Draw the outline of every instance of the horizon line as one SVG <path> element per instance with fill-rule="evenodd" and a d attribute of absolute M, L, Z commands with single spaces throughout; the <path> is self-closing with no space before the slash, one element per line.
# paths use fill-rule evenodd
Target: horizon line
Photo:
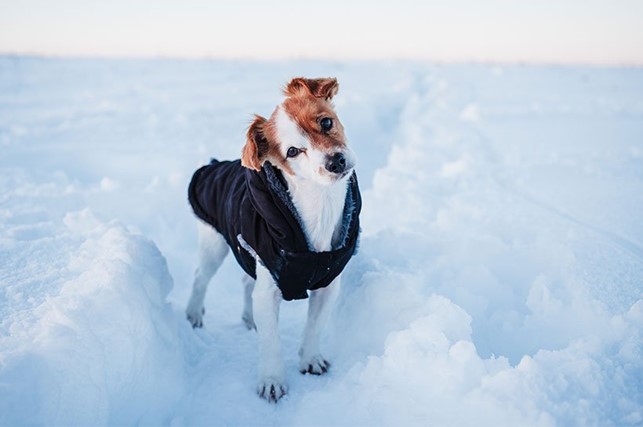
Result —
<path fill-rule="evenodd" d="M 89 59 L 98 60 L 165 60 L 188 61 L 234 61 L 261 62 L 266 63 L 273 62 L 296 61 L 345 62 L 381 62 L 400 61 L 412 63 L 432 63 L 440 65 L 477 65 L 500 66 L 550 66 L 573 67 L 612 68 L 643 68 L 643 61 L 599 61 L 583 60 L 563 61 L 528 59 L 507 60 L 474 58 L 466 59 L 448 59 L 426 56 L 418 56 L 362 57 L 349 58 L 306 55 L 276 55 L 269 57 L 246 55 L 232 55 L 214 54 L 192 55 L 162 54 L 105 54 L 83 53 L 53 53 L 4 51 L 0 50 L 0 57 L 20 57 L 18 58 L 77 60 Z"/>

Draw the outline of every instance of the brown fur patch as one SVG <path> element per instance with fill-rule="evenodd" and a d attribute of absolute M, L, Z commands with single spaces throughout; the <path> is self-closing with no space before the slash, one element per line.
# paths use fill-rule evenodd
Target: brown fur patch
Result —
<path fill-rule="evenodd" d="M 331 103 L 321 98 L 314 97 L 310 95 L 288 97 L 282 104 L 284 110 L 295 122 L 311 141 L 312 145 L 316 148 L 330 153 L 346 145 L 346 139 L 344 133 L 344 129 L 335 112 Z M 327 132 L 322 131 L 320 121 L 324 118 L 330 118 L 333 122 L 332 128 Z"/>
<path fill-rule="evenodd" d="M 265 161 L 269 161 L 274 165 L 292 175 L 293 171 L 281 154 L 274 123 L 274 112 L 269 121 L 259 115 L 255 115 L 255 120 L 252 122 L 247 131 L 247 140 L 245 145 L 242 150 L 241 161 L 242 165 L 250 169 L 260 171 L 262 166 Z"/>
<path fill-rule="evenodd" d="M 259 171 L 267 153 L 269 150 L 269 144 L 264 134 L 264 127 L 267 119 L 255 114 L 255 118 L 249 127 L 246 134 L 246 143 L 242 149 L 241 160 L 242 166 Z"/>
<path fill-rule="evenodd" d="M 327 100 L 331 99 L 337 94 L 339 86 L 337 80 L 334 78 L 321 78 L 309 79 L 301 77 L 293 78 L 285 88 L 283 93 L 287 96 L 297 96 L 308 95 Z"/>
<path fill-rule="evenodd" d="M 299 127 L 309 138 L 315 148 L 329 152 L 346 145 L 343 126 L 339 120 L 330 101 L 337 94 L 339 85 L 335 78 L 319 78 L 315 79 L 293 78 L 284 91 L 287 97 L 283 104 L 284 111 L 296 122 Z M 329 132 L 322 131 L 320 121 L 324 118 L 332 118 L 333 126 Z"/>

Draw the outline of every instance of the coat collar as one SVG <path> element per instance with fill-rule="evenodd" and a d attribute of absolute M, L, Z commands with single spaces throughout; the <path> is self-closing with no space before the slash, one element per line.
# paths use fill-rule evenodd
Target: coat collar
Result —
<path fill-rule="evenodd" d="M 283 249 L 293 252 L 314 252 L 311 244 L 307 241 L 301 217 L 294 204 L 288 190 L 287 184 L 281 172 L 269 162 L 265 162 L 260 172 L 246 169 L 246 182 L 254 208 L 269 226 L 271 233 Z M 338 250 L 344 248 L 351 238 L 359 232 L 359 228 L 357 219 L 361 202 L 356 175 L 353 171 L 348 183 L 340 236 L 333 244 L 332 250 Z"/>

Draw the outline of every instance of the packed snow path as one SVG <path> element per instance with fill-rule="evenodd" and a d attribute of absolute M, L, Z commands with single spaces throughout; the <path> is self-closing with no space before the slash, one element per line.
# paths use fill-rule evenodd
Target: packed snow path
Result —
<path fill-rule="evenodd" d="M 253 63 L 205 61 L 132 61 L 66 60 L 2 57 L 0 61 L 0 425 L 101 425 L 640 425 L 643 421 L 643 97 L 643 69 L 467 66 L 439 66 L 415 63 Z M 256 397 L 257 336 L 242 325 L 241 271 L 230 257 L 215 277 L 206 300 L 205 328 L 193 331 L 184 317 L 196 255 L 196 227 L 186 200 L 186 185 L 194 169 L 210 157 L 237 158 L 252 113 L 269 114 L 280 99 L 279 86 L 295 75 L 339 77 L 337 108 L 359 160 L 358 169 L 364 200 L 361 249 L 344 274 L 344 286 L 324 343 L 334 367 L 325 377 L 301 376 L 297 370 L 297 353 L 307 303 L 283 303 L 280 321 L 290 392 L 277 406 Z"/>

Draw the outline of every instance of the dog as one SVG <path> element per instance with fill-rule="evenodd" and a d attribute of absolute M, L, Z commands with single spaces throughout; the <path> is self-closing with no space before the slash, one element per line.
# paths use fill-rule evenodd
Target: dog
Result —
<path fill-rule="evenodd" d="M 279 301 L 309 298 L 308 314 L 299 355 L 299 372 L 317 375 L 325 374 L 331 365 L 320 351 L 320 338 L 339 290 L 342 271 L 355 252 L 358 244 L 361 197 L 355 172 L 356 156 L 347 144 L 343 126 L 336 114 L 332 100 L 339 90 L 336 78 L 293 78 L 284 89 L 285 100 L 274 109 L 269 119 L 256 115 L 248 130 L 240 161 L 213 161 L 195 172 L 189 185 L 188 198 L 198 220 L 199 242 L 199 258 L 191 295 L 186 311 L 187 318 L 194 328 L 203 326 L 204 298 L 208 284 L 230 250 L 247 275 L 243 279 L 245 291 L 242 319 L 246 326 L 258 332 L 260 352 L 258 395 L 270 402 L 277 402 L 287 393 L 278 324 Z"/>

